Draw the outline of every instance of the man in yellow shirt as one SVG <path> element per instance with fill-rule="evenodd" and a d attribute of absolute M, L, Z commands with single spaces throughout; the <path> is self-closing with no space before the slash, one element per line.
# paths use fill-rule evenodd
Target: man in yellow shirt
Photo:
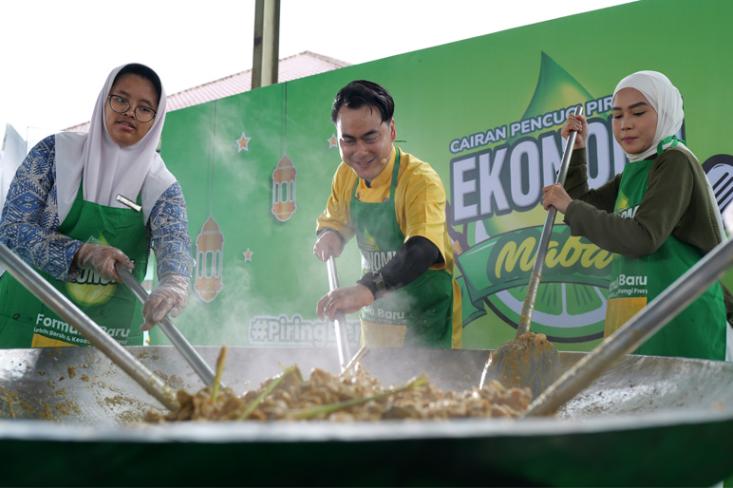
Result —
<path fill-rule="evenodd" d="M 362 255 L 362 277 L 355 285 L 334 290 L 322 298 L 317 305 L 318 316 L 333 318 L 339 313 L 361 312 L 361 344 L 374 347 L 417 346 L 448 348 L 460 348 L 462 326 L 459 288 L 453 277 L 453 255 L 445 217 L 446 193 L 439 176 L 431 166 L 395 146 L 394 101 L 386 89 L 373 82 L 358 79 L 338 91 L 332 107 L 332 119 L 336 126 L 342 163 L 337 167 L 326 208 L 318 219 L 314 254 L 323 261 L 340 255 L 346 242 L 355 235 Z"/>

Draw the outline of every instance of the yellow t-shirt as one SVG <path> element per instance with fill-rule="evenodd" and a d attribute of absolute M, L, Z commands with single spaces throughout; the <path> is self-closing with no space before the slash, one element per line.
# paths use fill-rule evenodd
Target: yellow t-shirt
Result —
<path fill-rule="evenodd" d="M 444 263 L 432 266 L 431 269 L 445 269 L 452 274 L 454 265 L 452 244 L 447 229 L 445 208 L 447 203 L 443 184 L 439 176 L 431 166 L 408 153 L 400 151 L 400 165 L 394 199 L 395 203 L 396 220 L 404 236 L 404 242 L 413 237 L 420 236 L 429 240 L 437 247 L 443 258 Z M 347 242 L 355 232 L 350 220 L 350 205 L 353 195 L 355 184 L 358 178 L 357 198 L 361 201 L 369 203 L 383 202 L 388 198 L 396 154 L 394 146 L 388 164 L 368 187 L 344 161 L 338 167 L 332 181 L 331 193 L 327 202 L 326 208 L 317 220 L 317 231 L 326 228 L 337 231 Z M 461 313 L 460 290 L 457 284 L 453 279 L 454 298 L 453 303 L 453 348 L 460 347 L 461 327 Z"/>

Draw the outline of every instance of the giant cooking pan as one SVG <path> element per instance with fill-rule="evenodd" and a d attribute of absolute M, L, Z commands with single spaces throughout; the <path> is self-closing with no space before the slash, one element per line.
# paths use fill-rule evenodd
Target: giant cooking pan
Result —
<path fill-rule="evenodd" d="M 0 483 L 14 485 L 383 485 L 710 485 L 733 473 L 733 455 L 728 447 L 733 436 L 733 363 L 627 355 L 553 418 L 456 420 L 439 422 L 394 421 L 348 424 L 320 423 L 194 423 L 147 425 L 137 422 L 144 411 L 159 404 L 94 348 L 11 349 L 0 352 Z M 363 360 L 366 367 L 386 383 L 401 383 L 423 370 L 441 387 L 461 389 L 476 385 L 486 357 L 486 351 L 374 350 Z M 338 366 L 333 350 L 232 348 L 229 352 L 223 382 L 240 391 L 251 388 L 295 362 L 306 372 L 316 366 L 335 372 Z M 202 383 L 175 350 L 165 347 L 130 348 L 130 352 L 174 386 L 197 391 Z M 217 348 L 200 348 L 203 357 L 213 365 Z M 580 358 L 583 353 L 560 353 L 566 366 Z"/>

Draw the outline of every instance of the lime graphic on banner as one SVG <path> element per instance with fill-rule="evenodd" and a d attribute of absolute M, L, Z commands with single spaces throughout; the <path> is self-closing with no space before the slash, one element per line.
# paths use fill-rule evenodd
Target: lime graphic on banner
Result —
<path fill-rule="evenodd" d="M 459 176 L 458 189 L 467 182 L 480 189 L 478 199 L 468 194 L 454 195 L 454 222 L 465 223 L 461 246 L 463 250 L 457 261 L 463 275 L 459 281 L 464 295 L 464 325 L 485 314 L 484 304 L 503 320 L 513 327 L 517 326 L 541 230 L 540 222 L 544 221 L 546 213 L 541 204 L 542 187 L 554 182 L 562 160 L 563 144 L 558 130 L 578 105 L 594 98 L 573 77 L 546 54 L 542 53 L 537 86 L 527 109 L 521 119 L 507 124 L 507 143 L 452 160 L 454 174 Z M 547 334 L 552 340 L 564 342 L 585 342 L 602 336 L 606 302 L 605 298 L 611 255 L 585 240 L 570 236 L 567 226 L 555 225 L 533 314 L 533 331 Z"/>
<path fill-rule="evenodd" d="M 557 126 L 565 122 L 564 117 L 558 122 L 556 111 L 558 107 L 572 106 L 593 98 L 594 97 L 564 69 L 547 54 L 542 51 L 539 77 L 536 89 L 531 101 L 522 119 L 552 113 Z"/>

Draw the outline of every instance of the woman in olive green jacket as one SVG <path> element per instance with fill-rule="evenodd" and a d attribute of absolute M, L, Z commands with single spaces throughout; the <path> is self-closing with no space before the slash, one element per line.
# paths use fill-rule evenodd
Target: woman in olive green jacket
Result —
<path fill-rule="evenodd" d="M 609 290 L 604 335 L 611 334 L 651 301 L 724 238 L 720 215 L 704 172 L 695 156 L 678 137 L 684 118 L 681 94 L 665 75 L 652 71 L 639 71 L 621 80 L 614 91 L 612 110 L 612 125 L 614 136 L 629 160 L 622 173 L 598 189 L 588 189 L 585 150 L 587 123 L 583 116 L 570 116 L 562 132 L 566 137 L 571 129 L 578 131 L 572 159 L 565 186 L 553 185 L 544 188 L 544 208 L 554 207 L 563 214 L 572 234 L 584 236 L 602 248 L 615 253 Z M 726 315 L 722 287 L 716 283 L 635 351 L 642 354 L 688 357 L 723 360 L 726 356 Z"/>

